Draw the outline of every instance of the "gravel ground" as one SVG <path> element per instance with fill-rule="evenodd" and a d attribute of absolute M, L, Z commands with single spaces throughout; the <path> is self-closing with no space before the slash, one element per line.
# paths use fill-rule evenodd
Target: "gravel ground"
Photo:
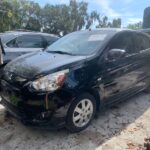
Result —
<path fill-rule="evenodd" d="M 108 109 L 104 112 L 99 114 L 97 118 L 93 120 L 92 124 L 88 128 L 82 132 L 77 134 L 71 134 L 64 129 L 58 131 L 54 131 L 35 129 L 27 127 L 23 125 L 18 121 L 14 118 L 6 115 L 5 109 L 0 105 L 0 150 L 31 150 L 29 149 L 36 150 L 68 150 L 66 149 L 73 150 L 144 150 L 144 138 L 150 137 L 150 94 L 145 94 L 143 93 L 131 99 L 118 105 Z"/>

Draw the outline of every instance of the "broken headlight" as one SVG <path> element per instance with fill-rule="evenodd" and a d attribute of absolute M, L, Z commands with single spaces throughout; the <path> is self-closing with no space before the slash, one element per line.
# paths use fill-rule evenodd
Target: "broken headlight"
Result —
<path fill-rule="evenodd" d="M 67 70 L 60 71 L 46 76 L 42 77 L 41 78 L 36 80 L 31 83 L 31 87 L 36 90 L 38 91 L 51 92 L 56 90 L 63 86 L 64 82 L 66 78 L 66 76 L 69 71 L 69 69 L 65 69 Z"/>

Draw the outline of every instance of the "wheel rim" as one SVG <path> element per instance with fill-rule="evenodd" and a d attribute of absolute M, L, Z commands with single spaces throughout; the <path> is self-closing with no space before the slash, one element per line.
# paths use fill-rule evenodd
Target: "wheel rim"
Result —
<path fill-rule="evenodd" d="M 88 124 L 91 119 L 91 118 L 93 114 L 93 105 L 91 101 L 92 100 L 86 99 L 84 99 L 80 101 L 76 106 L 73 113 L 73 121 L 74 125 L 78 127 L 82 127 Z"/>

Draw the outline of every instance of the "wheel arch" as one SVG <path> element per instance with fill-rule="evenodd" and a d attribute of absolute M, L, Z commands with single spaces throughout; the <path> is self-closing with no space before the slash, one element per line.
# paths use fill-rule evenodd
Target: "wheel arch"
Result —
<path fill-rule="evenodd" d="M 92 95 L 92 97 L 93 95 L 96 101 L 96 110 L 99 111 L 100 110 L 101 102 L 101 98 L 100 93 L 98 89 L 90 89 L 86 90 L 86 92 Z"/>

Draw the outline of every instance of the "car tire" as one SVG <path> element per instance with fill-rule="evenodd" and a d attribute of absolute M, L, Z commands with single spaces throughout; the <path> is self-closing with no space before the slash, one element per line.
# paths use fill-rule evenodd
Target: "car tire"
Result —
<path fill-rule="evenodd" d="M 82 131 L 83 130 L 88 127 L 95 115 L 96 111 L 96 101 L 94 97 L 90 94 L 88 93 L 84 93 L 74 100 L 72 102 L 70 106 L 67 114 L 66 127 L 69 131 L 73 133 Z"/>

